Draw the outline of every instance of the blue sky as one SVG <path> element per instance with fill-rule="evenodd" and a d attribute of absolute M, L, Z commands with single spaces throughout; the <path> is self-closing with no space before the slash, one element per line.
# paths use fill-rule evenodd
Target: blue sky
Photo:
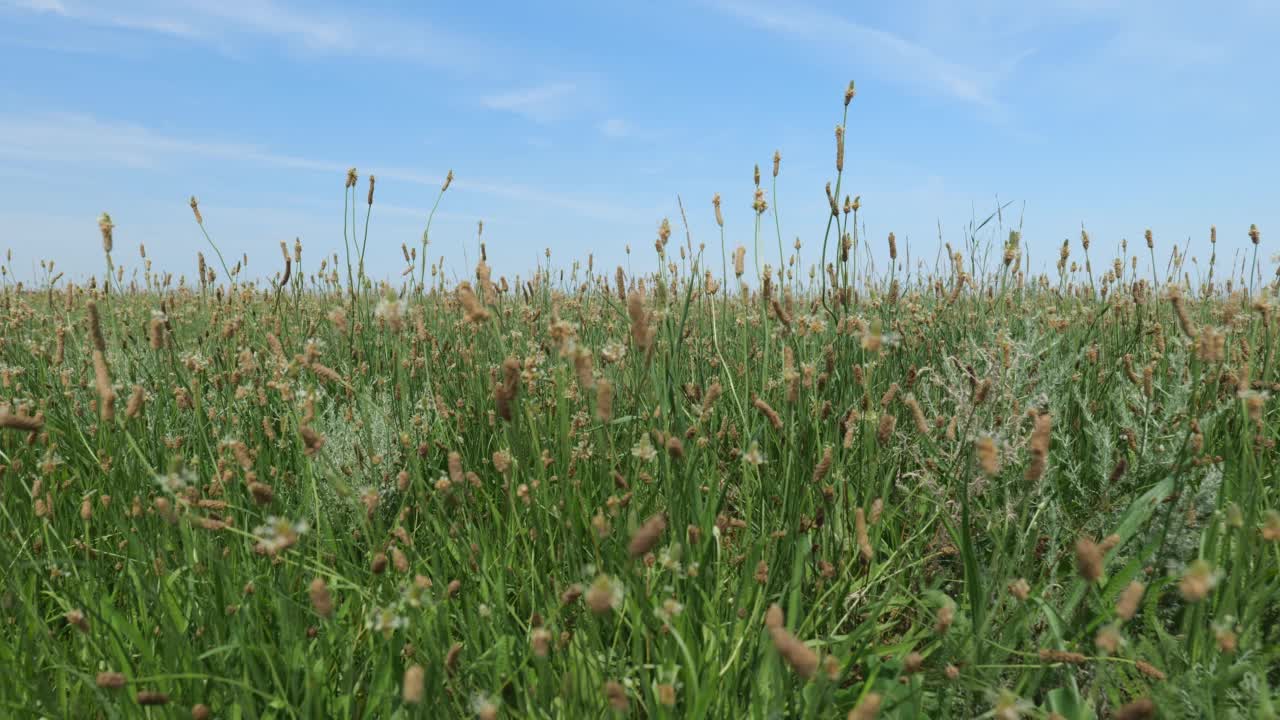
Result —
<path fill-rule="evenodd" d="M 886 233 L 910 239 L 913 256 L 934 258 L 939 236 L 959 243 L 964 225 L 1002 200 L 1016 202 L 1034 264 L 1051 267 L 1062 239 L 1077 237 L 1083 221 L 1103 253 L 1152 227 L 1161 251 L 1191 238 L 1191 252 L 1205 261 L 1209 225 L 1218 224 L 1221 254 L 1244 248 L 1249 223 L 1258 223 L 1268 259 L 1280 224 L 1274 177 L 1280 154 L 1274 39 L 1280 31 L 1280 3 L 1270 0 L 1211 3 L 1085 0 L 1015 0 L 773 3 L 756 0 L 513 3 L 303 2 L 296 0 L 0 0 L 0 247 L 12 247 L 17 276 L 31 280 L 42 257 L 75 275 L 101 268 L 95 218 L 104 209 L 117 221 L 117 259 L 129 262 L 142 242 L 159 268 L 190 273 L 203 242 L 186 202 L 198 195 L 208 226 L 228 254 L 250 253 L 250 272 L 266 276 L 278 268 L 278 242 L 301 236 L 313 268 L 320 252 L 340 251 L 342 186 L 347 166 L 379 176 L 368 259 L 375 275 L 393 277 L 403 266 L 399 245 L 417 243 L 440 181 L 451 167 L 458 177 L 437 214 L 430 253 L 461 273 L 476 262 L 475 221 L 483 219 L 490 257 L 498 274 L 528 273 L 548 246 L 560 267 L 594 252 L 598 269 L 623 263 L 628 242 L 636 270 L 654 267 L 652 240 L 662 217 L 678 218 L 677 194 L 685 201 L 694 238 L 720 253 L 709 199 L 723 194 L 730 247 L 751 242 L 752 165 L 767 169 L 774 149 L 783 152 L 778 201 L 785 239 L 802 238 L 806 259 L 816 258 L 825 219 L 824 183 L 834 176 L 833 132 L 846 82 L 856 78 L 859 93 L 850 111 L 845 187 L 861 196 L 870 249 L 883 259 Z M 776 240 L 770 239 L 761 261 L 776 260 Z"/>

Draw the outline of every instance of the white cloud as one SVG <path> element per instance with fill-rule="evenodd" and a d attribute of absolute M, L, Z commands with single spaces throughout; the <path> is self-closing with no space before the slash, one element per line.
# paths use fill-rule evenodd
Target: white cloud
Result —
<path fill-rule="evenodd" d="M 195 157 L 218 158 L 274 167 L 339 173 L 344 169 L 339 165 L 273 153 L 257 146 L 226 142 L 189 140 L 164 135 L 139 125 L 104 122 L 90 115 L 63 113 L 25 117 L 0 115 L 0 156 L 18 159 L 45 161 L 75 165 L 118 165 L 135 168 L 156 168 L 177 159 Z"/>
<path fill-rule="evenodd" d="M 420 20 L 327 9 L 310 4 L 300 7 L 271 0 L 174 0 L 165 3 L 154 0 L 122 0 L 106 4 L 82 0 L 6 0 L 11 6 L 90 26 L 144 32 L 199 40 L 223 52 L 252 39 L 269 38 L 295 50 L 311 53 L 409 61 L 466 72 L 483 71 L 494 75 L 514 62 L 501 49 L 485 46 L 482 40 L 447 32 Z"/>
<path fill-rule="evenodd" d="M 217 160 L 263 168 L 291 170 L 331 175 L 338 183 L 348 167 L 341 163 L 280 153 L 259 145 L 217 140 L 195 140 L 176 137 L 134 124 L 102 121 L 90 115 L 64 113 L 30 116 L 0 115 L 0 159 L 74 167 L 124 167 L 136 169 L 162 169 L 192 159 Z M 614 220 L 638 216 L 638 211 L 595 196 L 549 190 L 525 184 L 469 177 L 461 172 L 449 191 L 469 193 L 561 209 L 586 219 Z M 375 167 L 361 169 L 374 173 L 380 180 L 423 186 L 434 192 L 442 185 L 445 173 L 432 173 L 403 168 Z"/>
<path fill-rule="evenodd" d="M 66 8 L 60 0 L 16 0 L 14 6 L 27 10 L 37 12 L 44 12 L 56 14 L 64 16 L 68 14 Z"/>
<path fill-rule="evenodd" d="M 305 47 L 313 50 L 345 53 L 360 49 L 354 43 L 360 39 L 358 33 L 351 33 L 351 27 L 338 18 L 326 18 L 315 12 L 301 13 L 295 12 L 274 2 L 262 0 L 251 2 L 210 2 L 206 0 L 183 0 L 184 4 L 193 12 L 216 21 L 224 22 L 236 30 L 296 41 Z"/>
<path fill-rule="evenodd" d="M 898 34 L 802 6 L 790 5 L 778 9 L 749 0 L 710 0 L 712 6 L 749 24 L 765 30 L 823 47 L 836 43 L 846 45 L 849 51 L 868 64 L 878 65 L 887 74 L 895 75 L 900 82 L 921 85 L 932 91 L 990 110 L 999 110 L 1002 104 L 994 97 L 992 75 L 944 58 L 933 51 Z"/>
<path fill-rule="evenodd" d="M 167 9 L 144 14 L 129 13 L 127 7 L 123 13 L 117 8 L 106 10 L 90 5 L 69 5 L 61 0 L 16 0 L 11 4 L 19 9 L 37 13 L 57 16 L 65 20 L 97 26 L 150 32 L 187 38 L 196 38 L 201 34 L 190 24 L 177 18 Z"/>
<path fill-rule="evenodd" d="M 512 112 L 540 121 L 548 121 L 563 115 L 579 90 L 575 83 L 567 82 L 555 82 L 481 97 L 481 105 L 491 109 Z"/>
<path fill-rule="evenodd" d="M 18 9 L 47 16 L 52 22 L 75 23 L 93 28 L 140 32 L 196 41 L 219 52 L 240 58 L 253 41 L 270 41 L 270 46 L 304 54 L 385 60 L 438 67 L 464 77 L 496 78 L 509 76 L 511 67 L 529 64 L 517 49 L 495 47 L 483 39 L 444 29 L 416 18 L 274 0 L 121 0 L 106 4 L 83 0 L 0 0 Z M 596 94 L 599 79 L 589 72 L 572 79 L 498 92 L 479 99 L 485 108 L 521 115 L 539 122 L 550 122 L 584 108 Z"/>
<path fill-rule="evenodd" d="M 633 129 L 629 123 L 621 118 L 614 117 L 607 119 L 600 124 L 599 129 L 602 135 L 610 138 L 619 139 L 629 137 L 633 134 Z"/>

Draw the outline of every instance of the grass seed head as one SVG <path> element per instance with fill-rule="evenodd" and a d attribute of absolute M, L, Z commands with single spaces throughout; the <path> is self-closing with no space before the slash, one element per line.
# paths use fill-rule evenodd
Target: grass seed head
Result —
<path fill-rule="evenodd" d="M 618 713 L 627 713 L 629 710 L 629 702 L 625 687 L 619 682 L 610 680 L 605 683 L 602 691 L 607 702 L 611 710 Z"/>
<path fill-rule="evenodd" d="M 1166 674 L 1153 665 L 1143 660 L 1135 660 L 1135 668 L 1144 675 L 1150 678 L 1158 681 L 1162 681 L 1166 679 Z"/>
<path fill-rule="evenodd" d="M 882 446 L 887 446 L 897 425 L 897 417 L 889 412 L 883 412 L 880 416 L 877 431 L 877 441 Z"/>
<path fill-rule="evenodd" d="M 110 671 L 98 672 L 96 678 L 96 684 L 98 688 L 115 690 L 124 687 L 126 683 L 126 678 L 122 673 Z"/>
<path fill-rule="evenodd" d="M 869 692 L 861 698 L 857 704 L 848 714 L 847 720 L 876 720 L 882 704 L 882 696 L 874 692 Z"/>
<path fill-rule="evenodd" d="M 1050 448 L 1052 424 L 1052 417 L 1046 412 L 1036 415 L 1030 443 L 1030 453 L 1031 457 L 1025 473 L 1025 479 L 1031 482 L 1038 481 L 1042 476 L 1046 468 Z"/>
<path fill-rule="evenodd" d="M 768 625 L 769 638 L 773 643 L 774 648 L 795 674 L 806 680 L 811 679 L 818 670 L 818 653 L 807 646 L 784 628 L 781 623 L 774 625 Z M 769 614 L 774 615 L 773 605 L 769 610 Z M 778 615 L 783 611 L 778 609 Z"/>
<path fill-rule="evenodd" d="M 855 531 L 856 539 L 859 549 L 863 561 L 869 564 L 873 560 L 874 554 L 873 548 L 869 541 L 868 528 L 866 520 L 865 511 L 860 507 L 855 510 Z"/>
<path fill-rule="evenodd" d="M 103 211 L 98 219 L 98 223 L 102 238 L 103 253 L 110 254 L 113 249 L 113 234 L 114 224 L 109 214 Z"/>
<path fill-rule="evenodd" d="M 0 428 L 32 433 L 39 432 L 44 426 L 44 417 L 39 415 L 33 417 L 25 414 L 13 412 L 7 407 L 0 407 Z"/>
<path fill-rule="evenodd" d="M 1113 716 L 1115 720 L 1148 720 L 1157 717 L 1157 708 L 1152 700 L 1145 698 L 1141 698 L 1118 708 Z"/>
<path fill-rule="evenodd" d="M 1118 598 L 1115 610 L 1118 617 L 1125 621 L 1131 620 L 1136 613 L 1145 591 L 1145 584 L 1135 580 L 1129 583 Z"/>
<path fill-rule="evenodd" d="M 1218 574 L 1208 562 L 1202 559 L 1197 559 L 1186 570 L 1179 583 L 1179 591 L 1184 600 L 1193 603 L 1198 602 L 1206 598 L 1218 582 Z"/>
<path fill-rule="evenodd" d="M 321 617 L 327 619 L 332 617 L 334 608 L 331 594 L 323 578 L 318 577 L 313 579 L 309 586 L 309 597 L 314 610 Z"/>
<path fill-rule="evenodd" d="M 666 528 L 666 521 L 663 513 L 658 513 L 649 517 L 642 526 L 633 533 L 628 547 L 628 551 L 632 559 L 641 556 L 648 552 L 655 546 Z"/>
<path fill-rule="evenodd" d="M 166 705 L 170 702 L 170 698 L 167 693 L 156 691 L 138 691 L 136 697 L 138 704 L 144 706 L 161 706 Z"/>
<path fill-rule="evenodd" d="M 404 703 L 414 705 L 422 703 L 424 699 L 424 685 L 425 671 L 421 665 L 415 664 L 405 669 L 402 685 L 402 698 Z"/>
<path fill-rule="evenodd" d="M 479 324 L 488 320 L 490 316 L 489 312 L 482 304 L 468 281 L 464 281 L 458 284 L 456 291 L 457 298 L 463 309 L 465 320 L 470 323 Z"/>
<path fill-rule="evenodd" d="M 1075 548 L 1077 564 L 1077 570 L 1080 576 L 1088 582 L 1093 583 L 1101 579 L 1103 572 L 1103 550 L 1091 539 L 1083 536 L 1077 540 Z"/>

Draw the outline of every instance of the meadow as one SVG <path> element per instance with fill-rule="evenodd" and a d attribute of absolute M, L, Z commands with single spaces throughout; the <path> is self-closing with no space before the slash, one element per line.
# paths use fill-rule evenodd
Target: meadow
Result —
<path fill-rule="evenodd" d="M 826 236 L 788 244 L 772 207 L 781 159 L 756 171 L 756 196 L 696 203 L 658 225 L 653 246 L 626 252 L 637 272 L 552 260 L 523 277 L 493 277 L 482 237 L 437 239 L 401 246 L 405 270 L 394 280 L 373 280 L 365 268 L 376 185 L 352 169 L 345 181 L 344 251 L 320 257 L 283 242 L 273 277 L 249 278 L 246 258 L 224 258 L 195 197 L 190 204 L 203 246 L 193 278 L 151 267 L 144 248 L 118 249 L 111 217 L 99 218 L 104 264 L 101 275 L 71 283 L 48 261 L 41 282 L 23 286 L 6 266 L 0 310 L 0 709 L 3 717 L 386 718 L 1093 718 L 1275 718 L 1280 701 L 1280 564 L 1278 278 L 1267 277 L 1257 227 L 1241 261 L 1206 259 L 1155 238 L 1065 242 L 1053 269 L 1033 267 L 1015 219 L 1000 207 L 922 263 L 892 238 L 867 238 L 843 178 L 843 122 L 837 127 Z M 480 261 L 462 282 L 427 258 L 465 245 Z M 691 238 L 683 213 L 714 213 L 718 237 Z"/>

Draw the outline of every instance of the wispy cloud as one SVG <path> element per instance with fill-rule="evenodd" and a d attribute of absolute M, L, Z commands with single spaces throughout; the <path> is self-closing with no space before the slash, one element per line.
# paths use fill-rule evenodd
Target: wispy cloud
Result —
<path fill-rule="evenodd" d="M 266 48 L 325 58 L 345 57 L 429 66 L 489 84 L 509 76 L 511 67 L 528 65 L 531 59 L 517 48 L 495 46 L 486 40 L 415 17 L 275 0 L 122 0 L 104 4 L 85 0 L 0 0 L 0 6 L 50 18 L 50 22 L 72 23 L 91 28 L 138 32 L 192 41 L 233 57 L 243 57 L 267 40 Z M 562 75 L 542 84 L 506 89 L 480 97 L 480 105 L 492 110 L 513 113 L 546 124 L 581 110 L 597 92 L 600 81 L 590 73 L 580 73 L 567 79 Z"/>
<path fill-rule="evenodd" d="M 108 3 L 88 2 L 84 0 L 0 0 L 13 8 L 91 26 L 145 32 L 197 40 L 224 52 L 253 40 L 269 39 L 295 51 L 319 54 L 407 61 L 468 73 L 479 72 L 496 75 L 513 61 L 502 48 L 489 47 L 482 39 L 447 31 L 419 19 L 336 10 L 308 4 L 304 6 L 269 0 L 174 0 L 162 4 L 153 0 L 124 0 Z"/>
<path fill-rule="evenodd" d="M 60 0 L 17 0 L 12 3 L 15 7 L 36 12 L 47 12 L 62 15 L 67 15 L 66 8 Z"/>
<path fill-rule="evenodd" d="M 140 170 L 170 168 L 192 160 L 217 160 L 254 167 L 300 171 L 331 175 L 337 181 L 347 169 L 346 164 L 282 153 L 256 144 L 213 140 L 196 140 L 174 137 L 137 124 L 107 122 L 90 115 L 62 113 L 26 117 L 0 115 L 0 159 L 58 165 L 74 168 L 102 168 L 123 167 Z M 463 172 L 453 184 L 451 192 L 468 193 L 560 209 L 585 219 L 604 220 L 635 217 L 643 213 L 605 198 L 580 193 L 549 190 L 527 184 L 467 177 Z M 383 180 L 439 189 L 446 173 L 427 172 L 391 166 L 365 168 Z"/>
<path fill-rule="evenodd" d="M 895 76 L 899 82 L 917 85 L 952 98 L 990 110 L 999 109 L 1001 105 L 994 95 L 993 79 L 989 74 L 946 59 L 928 48 L 895 33 L 859 23 L 804 6 L 788 5 L 784 8 L 761 4 L 748 0 L 709 0 L 713 7 L 746 23 L 764 30 L 822 47 L 838 44 L 861 60 L 880 67 L 885 74 Z"/>
<path fill-rule="evenodd" d="M 578 86 L 571 82 L 556 82 L 489 95 L 481 98 L 481 104 L 490 109 L 506 111 L 522 115 L 541 122 L 551 121 L 565 114 L 579 90 Z"/>
<path fill-rule="evenodd" d="M 272 167 L 338 173 L 342 171 L 341 165 L 274 153 L 254 145 L 214 141 L 201 141 L 175 138 L 135 124 L 104 122 L 90 115 L 70 113 L 56 113 L 34 116 L 0 116 L 0 157 L 23 160 L 35 160 L 73 165 L 120 166 L 138 169 L 157 168 L 185 158 L 216 158 Z"/>
<path fill-rule="evenodd" d="M 620 139 L 630 137 L 634 131 L 630 123 L 621 118 L 612 117 L 603 121 L 599 126 L 600 133 L 606 137 L 616 139 Z"/>
<path fill-rule="evenodd" d="M 169 10 L 158 9 L 147 14 L 138 14 L 112 6 L 105 9 L 101 6 L 73 4 L 68 5 L 64 0 L 14 0 L 9 3 L 12 7 L 31 12 L 55 16 L 64 20 L 79 22 L 97 26 L 129 30 L 143 31 L 194 39 L 202 34 L 192 25 L 180 19 Z"/>

